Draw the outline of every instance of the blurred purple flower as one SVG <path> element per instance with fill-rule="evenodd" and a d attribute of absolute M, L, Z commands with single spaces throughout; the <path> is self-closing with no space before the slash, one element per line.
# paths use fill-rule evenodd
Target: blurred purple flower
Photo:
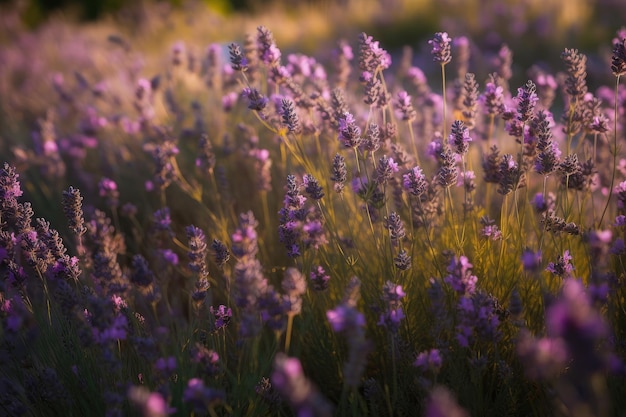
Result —
<path fill-rule="evenodd" d="M 206 387 L 201 379 L 197 378 L 191 378 L 188 382 L 183 394 L 183 401 L 191 406 L 195 413 L 203 414 L 212 409 L 217 405 L 222 403 L 226 400 L 226 395 L 224 391 L 208 387 Z"/>
<path fill-rule="evenodd" d="M 455 256 L 451 261 L 447 269 L 449 275 L 444 278 L 444 281 L 448 284 L 461 296 L 473 294 L 476 290 L 477 277 L 471 274 L 471 269 L 473 266 L 468 260 L 468 258 L 464 256 L 459 257 Z"/>
<path fill-rule="evenodd" d="M 439 349 L 432 349 L 430 350 L 421 352 L 417 357 L 413 365 L 418 368 L 423 372 L 431 372 L 437 375 L 442 366 L 443 362 Z"/>
<path fill-rule="evenodd" d="M 322 395 L 308 378 L 304 374 L 300 361 L 296 358 L 289 357 L 282 353 L 278 353 L 275 358 L 274 363 L 274 369 L 271 378 L 272 385 L 290 404 L 299 417 L 315 416 L 322 417 L 328 417 L 332 416 L 333 408 L 330 402 Z"/>

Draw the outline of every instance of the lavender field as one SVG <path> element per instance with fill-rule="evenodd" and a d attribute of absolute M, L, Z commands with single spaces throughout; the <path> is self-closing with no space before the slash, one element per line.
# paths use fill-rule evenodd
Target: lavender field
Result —
<path fill-rule="evenodd" d="M 71 13 L 54 15 L 36 27 L 27 27 L 19 5 L 0 5 L 0 416 L 417 416 L 440 417 L 489 416 L 626 417 L 626 5 L 606 0 L 572 2 L 566 14 L 558 1 L 469 2 L 464 12 L 454 0 L 439 2 L 395 0 L 272 3 L 244 12 L 197 2 L 178 9 L 147 2 L 91 23 L 79 23 Z"/>

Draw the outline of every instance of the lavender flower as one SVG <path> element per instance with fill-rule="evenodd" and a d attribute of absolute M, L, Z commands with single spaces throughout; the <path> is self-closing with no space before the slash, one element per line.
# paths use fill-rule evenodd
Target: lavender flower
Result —
<path fill-rule="evenodd" d="M 362 140 L 361 135 L 361 130 L 356 124 L 354 117 L 349 113 L 345 113 L 339 120 L 339 134 L 338 138 L 344 147 L 351 148 L 357 148 Z"/>
<path fill-rule="evenodd" d="M 221 268 L 229 261 L 230 257 L 230 252 L 226 245 L 218 239 L 213 239 L 211 246 L 214 255 L 214 259 L 217 266 Z"/>
<path fill-rule="evenodd" d="M 269 66 L 275 67 L 280 65 L 281 52 L 276 45 L 272 32 L 264 26 L 259 26 L 257 29 L 257 40 L 259 57 L 262 62 Z"/>
<path fill-rule="evenodd" d="M 456 120 L 452 123 L 451 132 L 448 141 L 451 145 L 455 153 L 461 155 L 465 155 L 469 148 L 469 144 L 472 140 L 469 134 L 469 130 L 462 121 Z"/>
<path fill-rule="evenodd" d="M 567 278 L 571 278 L 575 267 L 571 263 L 572 257 L 567 249 L 563 254 L 558 256 L 556 262 L 550 262 L 546 268 L 546 270 L 564 279 Z"/>
<path fill-rule="evenodd" d="M 519 166 L 513 159 L 512 155 L 508 154 L 504 154 L 499 164 L 499 180 L 498 182 L 499 186 L 497 190 L 500 194 L 504 195 L 508 194 L 520 186 L 520 181 L 523 174 Z"/>
<path fill-rule="evenodd" d="M 446 32 L 438 32 L 434 34 L 434 38 L 428 41 L 428 44 L 431 45 L 431 53 L 433 56 L 433 61 L 445 66 L 447 64 L 451 61 L 451 39 Z"/>
<path fill-rule="evenodd" d="M 571 49 L 565 48 L 561 54 L 561 58 L 564 62 L 566 66 L 568 75 L 565 81 L 565 90 L 572 105 L 576 102 L 577 103 L 582 104 L 584 97 L 588 90 L 586 82 L 586 67 L 587 57 L 576 49 Z M 564 115 L 564 117 L 569 117 L 568 115 Z"/>
<path fill-rule="evenodd" d="M 196 343 L 194 347 L 190 349 L 191 361 L 200 366 L 200 373 L 208 377 L 214 377 L 221 373 L 221 366 L 218 353 L 211 349 L 209 349 L 200 343 Z"/>
<path fill-rule="evenodd" d="M 416 118 L 417 114 L 411 102 L 411 97 L 406 91 L 402 91 L 397 94 L 397 99 L 395 105 L 396 109 L 400 112 L 402 116 L 402 120 L 410 122 Z"/>
<path fill-rule="evenodd" d="M 611 69 L 616 78 L 626 74 L 626 38 L 624 38 L 615 42 L 613 46 L 612 57 Z"/>
<path fill-rule="evenodd" d="M 456 164 L 456 160 L 453 152 L 448 148 L 450 147 L 445 146 L 441 154 L 441 158 L 439 166 L 439 170 L 437 171 L 436 178 L 437 183 L 443 188 L 447 188 L 457 183 L 458 171 Z"/>
<path fill-rule="evenodd" d="M 469 414 L 461 407 L 458 404 L 452 393 L 446 388 L 442 386 L 436 386 L 430 394 L 429 402 L 424 415 L 426 417 L 469 417 Z"/>
<path fill-rule="evenodd" d="M 552 139 L 551 122 L 548 113 L 542 110 L 533 121 L 533 129 L 538 138 L 537 145 L 538 154 L 535 163 L 535 171 L 542 175 L 548 175 L 556 170 L 560 164 L 560 158 L 561 152 L 557 145 Z"/>
<path fill-rule="evenodd" d="M 317 180 L 313 175 L 309 174 L 305 174 L 303 177 L 303 185 L 307 193 L 311 199 L 315 200 L 319 200 L 325 195 L 322 188 Z"/>
<path fill-rule="evenodd" d="M 188 382 L 183 394 L 183 401 L 191 406 L 195 413 L 201 414 L 206 412 L 208 410 L 213 410 L 215 406 L 224 402 L 226 398 L 226 395 L 224 391 L 208 387 L 206 387 L 201 379 L 197 378 L 191 378 Z"/>
<path fill-rule="evenodd" d="M 165 207 L 154 212 L 153 217 L 153 226 L 155 230 L 167 232 L 168 234 L 172 234 L 173 232 L 171 229 L 171 220 L 169 207 Z"/>
<path fill-rule="evenodd" d="M 406 252 L 407 251 L 403 249 L 398 252 L 398 256 L 394 257 L 394 264 L 399 270 L 403 271 L 408 270 L 411 266 L 411 256 Z"/>
<path fill-rule="evenodd" d="M 248 68 L 248 64 L 247 59 L 243 55 L 241 49 L 239 45 L 235 43 L 231 43 L 229 46 L 229 52 L 232 69 L 236 71 L 240 71 L 245 72 Z"/>
<path fill-rule="evenodd" d="M 345 182 L 347 178 L 347 171 L 344 157 L 338 154 L 336 154 L 333 160 L 332 170 L 330 179 L 334 182 L 334 189 L 337 193 L 341 194 L 343 191 Z"/>
<path fill-rule="evenodd" d="M 189 250 L 188 253 L 189 261 L 189 267 L 192 271 L 197 272 L 200 277 L 204 278 L 208 277 L 208 270 L 206 264 L 206 258 L 208 251 L 205 234 L 200 228 L 190 225 L 185 229 L 187 234 Z"/>
<path fill-rule="evenodd" d="M 130 277 L 130 282 L 142 288 L 149 287 L 153 283 L 155 278 L 153 272 L 149 268 L 148 262 L 146 260 L 142 255 L 138 254 L 133 257 L 132 261 L 133 271 Z"/>
<path fill-rule="evenodd" d="M 523 252 L 521 256 L 522 263 L 524 271 L 534 272 L 538 272 L 541 266 L 542 260 L 542 254 L 540 250 L 536 252 L 531 250 L 527 248 Z"/>
<path fill-rule="evenodd" d="M 300 313 L 302 308 L 302 297 L 306 292 L 306 280 L 303 274 L 297 269 L 289 266 L 285 271 L 282 283 L 282 288 L 285 294 L 285 299 L 287 306 L 287 314 L 295 315 Z"/>
<path fill-rule="evenodd" d="M 432 349 L 430 350 L 421 352 L 417 357 L 413 365 L 418 368 L 423 372 L 431 372 L 436 375 L 438 374 L 442 366 L 443 362 L 440 351 L 437 349 Z"/>
<path fill-rule="evenodd" d="M 84 224 L 84 219 L 82 207 L 82 197 L 79 190 L 70 186 L 69 189 L 63 192 L 63 211 L 68 221 L 70 230 L 78 236 L 82 236 L 86 232 L 86 228 Z"/>
<path fill-rule="evenodd" d="M 381 314 L 379 320 L 378 325 L 386 327 L 393 334 L 397 333 L 401 320 L 405 318 L 402 308 L 401 299 L 406 296 L 401 286 L 388 281 L 387 281 L 383 287 L 383 293 L 382 298 L 384 305 L 384 310 Z"/>
<path fill-rule="evenodd" d="M 484 226 L 480 232 L 480 236 L 493 241 L 497 241 L 502 239 L 502 232 L 495 223 L 495 220 L 491 219 L 487 216 L 482 216 L 479 222 Z"/>
<path fill-rule="evenodd" d="M 209 176 L 213 175 L 214 170 L 216 162 L 216 157 L 213 148 L 212 143 L 207 134 L 202 134 L 198 142 L 198 156 L 195 161 L 196 167 L 200 168 L 205 175 Z"/>
<path fill-rule="evenodd" d="M 451 261 L 447 269 L 449 275 L 444 278 L 444 281 L 454 289 L 460 296 L 473 294 L 476 290 L 477 277 L 473 275 L 471 269 L 474 266 L 469 262 L 467 257 L 463 256 L 457 257 L 456 255 Z"/>
<path fill-rule="evenodd" d="M 326 272 L 322 266 L 318 265 L 318 266 L 312 268 L 310 275 L 313 290 L 318 291 L 325 291 L 329 286 L 330 276 Z"/>
<path fill-rule="evenodd" d="M 282 99 L 281 103 L 282 107 L 282 112 L 281 113 L 283 124 L 287 126 L 288 131 L 296 134 L 301 133 L 302 129 L 297 113 L 296 113 L 293 101 L 286 99 Z"/>
<path fill-rule="evenodd" d="M 498 75 L 494 73 L 489 75 L 489 77 L 486 83 L 484 93 L 480 96 L 479 100 L 483 105 L 488 115 L 493 115 L 500 114 L 504 111 L 504 106 L 503 102 L 504 98 L 504 91 L 503 87 L 498 85 Z"/>
<path fill-rule="evenodd" d="M 384 155 L 379 159 L 376 169 L 376 182 L 379 184 L 383 184 L 387 183 L 395 172 L 398 172 L 398 165 L 393 159 Z"/>
<path fill-rule="evenodd" d="M 128 391 L 128 398 L 134 405 L 140 409 L 144 417 L 166 417 L 175 411 L 175 409 L 168 407 L 167 403 L 160 392 L 151 392 L 147 389 L 143 387 L 131 386 Z"/>
<path fill-rule="evenodd" d="M 518 89 L 518 93 L 515 99 L 518 103 L 517 116 L 517 120 L 522 123 L 526 123 L 534 117 L 534 109 L 539 99 L 536 93 L 536 86 L 532 80 L 528 80 L 524 87 Z"/>
<path fill-rule="evenodd" d="M 245 87 L 242 92 L 242 96 L 248 99 L 248 108 L 252 110 L 258 111 L 260 112 L 264 110 L 270 100 L 262 94 L 255 88 Z"/>
<path fill-rule="evenodd" d="M 406 236 L 404 226 L 402 221 L 400 217 L 396 212 L 391 212 L 389 216 L 385 218 L 385 227 L 389 230 L 391 242 L 393 246 L 398 246 L 402 240 Z"/>
<path fill-rule="evenodd" d="M 391 64 L 391 57 L 388 52 L 381 48 L 378 41 L 374 41 L 372 37 L 362 32 L 359 36 L 359 65 L 362 71 L 366 71 L 372 74 L 376 74 L 379 71 L 387 69 Z"/>
<path fill-rule="evenodd" d="M 416 166 L 417 167 L 412 168 L 408 173 L 403 175 L 403 188 L 407 190 L 412 195 L 418 197 L 422 195 L 426 191 L 428 184 L 422 171 L 420 167 Z"/>
<path fill-rule="evenodd" d="M 304 374 L 300 361 L 296 358 L 291 358 L 282 353 L 278 353 L 275 358 L 274 363 L 274 370 L 271 377 L 272 386 L 287 400 L 296 412 L 298 416 L 311 416 L 328 417 L 332 416 L 333 408 L 326 398 L 322 395 L 308 378 Z"/>
<path fill-rule="evenodd" d="M 210 308 L 210 313 L 215 316 L 214 328 L 216 332 L 227 327 L 231 320 L 232 316 L 232 309 L 227 307 L 221 304 L 216 310 L 212 305 Z"/>
<path fill-rule="evenodd" d="M 463 109 L 462 114 L 466 125 L 469 130 L 473 129 L 476 123 L 475 119 L 476 117 L 479 93 L 478 92 L 478 84 L 473 73 L 465 73 L 465 80 L 463 86 Z"/>

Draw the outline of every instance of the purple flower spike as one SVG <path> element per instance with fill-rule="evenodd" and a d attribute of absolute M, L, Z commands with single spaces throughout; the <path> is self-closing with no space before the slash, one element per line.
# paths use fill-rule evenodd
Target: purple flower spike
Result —
<path fill-rule="evenodd" d="M 358 147 L 362 140 L 361 135 L 361 130 L 356 124 L 354 117 L 349 113 L 345 113 L 339 120 L 339 133 L 338 140 L 342 143 L 344 147 L 350 148 L 354 148 Z"/>
<path fill-rule="evenodd" d="M 434 38 L 428 41 L 429 45 L 431 45 L 431 53 L 432 53 L 434 62 L 440 63 L 442 65 L 448 64 L 451 60 L 451 39 L 446 32 L 438 32 L 434 34 Z"/>

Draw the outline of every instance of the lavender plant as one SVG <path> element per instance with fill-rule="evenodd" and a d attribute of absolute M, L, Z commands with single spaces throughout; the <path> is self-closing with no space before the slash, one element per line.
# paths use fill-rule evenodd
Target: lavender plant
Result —
<path fill-rule="evenodd" d="M 556 68 L 535 70 L 513 96 L 508 88 L 517 82 L 511 49 L 502 45 L 495 62 L 466 38 L 437 32 L 427 45 L 441 75 L 418 66 L 430 58 L 421 56 L 401 67 L 379 41 L 365 33 L 339 42 L 330 60 L 279 50 L 279 38 L 261 25 L 241 43 L 211 44 L 202 57 L 192 45 L 176 43 L 156 78 L 134 68 L 131 60 L 124 61 L 120 95 L 92 85 L 92 95 L 82 91 L 90 82 L 75 75 L 75 86 L 55 78 L 56 94 L 48 103 L 62 118 L 47 114 L 32 127 L 44 151 L 23 145 L 6 154 L 0 178 L 0 414 L 15 415 L 285 415 L 422 415 L 615 416 L 624 408 L 626 317 L 623 307 L 626 246 L 626 163 L 618 143 L 624 135 L 624 88 L 619 82 L 626 71 L 626 39 L 619 37 L 596 80 L 615 81 L 615 87 L 595 86 L 586 78 L 588 57 L 576 49 L 565 49 Z M 455 61 L 457 89 L 447 95 L 445 67 Z M 55 181 L 41 182 L 41 176 L 54 174 Z M 482 89 L 477 81 L 490 72 Z M 441 80 L 441 94 L 431 88 Z M 231 64 L 219 64 L 227 54 Z"/>

